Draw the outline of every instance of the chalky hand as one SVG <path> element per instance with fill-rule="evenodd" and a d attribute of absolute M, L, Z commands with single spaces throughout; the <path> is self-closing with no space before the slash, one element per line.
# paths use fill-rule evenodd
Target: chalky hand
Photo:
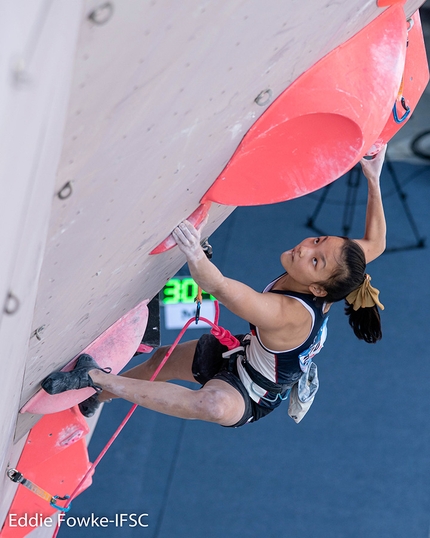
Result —
<path fill-rule="evenodd" d="M 204 252 L 200 244 L 201 238 L 200 228 L 198 231 L 189 221 L 185 220 L 173 230 L 172 234 L 179 248 L 186 256 L 189 262 L 196 262 L 205 256 Z"/>

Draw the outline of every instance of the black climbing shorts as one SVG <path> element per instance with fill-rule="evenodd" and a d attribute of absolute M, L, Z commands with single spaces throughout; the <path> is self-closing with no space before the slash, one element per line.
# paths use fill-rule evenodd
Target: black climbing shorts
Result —
<path fill-rule="evenodd" d="M 243 397 L 245 405 L 245 411 L 243 416 L 237 423 L 232 426 L 227 426 L 236 428 L 248 423 L 257 421 L 272 411 L 274 409 L 265 408 L 257 404 L 249 395 L 239 377 L 236 364 L 236 360 L 224 359 L 221 355 L 229 349 L 220 343 L 214 335 L 210 334 L 205 334 L 199 340 L 196 347 L 192 368 L 192 372 L 194 377 L 201 385 L 205 385 L 210 379 L 219 379 L 234 387 Z M 235 337 L 241 340 L 244 335 L 238 335 Z"/>

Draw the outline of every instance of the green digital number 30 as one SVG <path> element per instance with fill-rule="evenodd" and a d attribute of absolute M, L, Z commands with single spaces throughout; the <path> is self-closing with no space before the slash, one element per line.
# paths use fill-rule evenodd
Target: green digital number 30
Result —
<path fill-rule="evenodd" d="M 173 278 L 168 281 L 164 287 L 163 292 L 163 303 L 166 304 L 189 303 L 193 303 L 198 291 L 198 287 L 195 281 L 191 277 L 181 279 L 177 278 Z M 214 300 L 215 298 L 206 292 L 202 292 L 202 298 Z"/>

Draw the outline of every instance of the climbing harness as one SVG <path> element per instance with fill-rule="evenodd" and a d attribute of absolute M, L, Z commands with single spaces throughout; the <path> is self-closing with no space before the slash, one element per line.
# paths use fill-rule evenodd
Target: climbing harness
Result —
<path fill-rule="evenodd" d="M 279 384 L 268 379 L 259 372 L 247 361 L 245 349 L 246 349 L 250 342 L 246 335 L 241 341 L 238 347 L 223 353 L 222 355 L 224 359 L 228 359 L 230 364 L 235 363 L 239 359 L 241 363 L 251 380 L 250 388 L 257 397 L 272 403 L 280 399 L 283 401 L 289 397 L 291 385 L 287 384 Z M 266 392 L 271 394 L 275 394 L 275 398 L 270 398 L 266 396 L 262 396 L 261 392 L 257 392 L 257 387 Z"/>
<path fill-rule="evenodd" d="M 284 385 L 273 382 L 268 379 L 255 369 L 251 365 L 247 360 L 245 356 L 243 356 L 241 362 L 245 370 L 253 382 L 254 383 L 266 391 L 277 395 L 276 399 L 280 396 L 282 400 L 282 394 L 286 392 L 292 385 Z"/>
<path fill-rule="evenodd" d="M 69 512 L 71 505 L 71 500 L 64 506 L 60 506 L 56 504 L 56 500 L 67 500 L 71 497 L 67 495 L 63 496 L 55 495 L 53 496 L 43 489 L 32 482 L 28 479 L 23 476 L 18 470 L 11 468 L 7 470 L 8 477 L 14 482 L 20 484 L 28 489 L 43 499 L 49 502 L 50 505 L 56 509 L 62 512 Z"/>

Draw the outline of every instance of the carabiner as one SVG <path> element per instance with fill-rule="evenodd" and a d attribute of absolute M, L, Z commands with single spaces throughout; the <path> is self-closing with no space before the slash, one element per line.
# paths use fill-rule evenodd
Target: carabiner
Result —
<path fill-rule="evenodd" d="M 197 300 L 197 296 L 195 300 L 196 302 L 196 309 L 195 320 L 195 324 L 198 324 L 200 316 L 201 306 L 201 301 Z"/>
<path fill-rule="evenodd" d="M 70 510 L 72 504 L 71 501 L 67 507 L 63 507 L 56 504 L 55 502 L 57 499 L 60 500 L 66 500 L 70 498 L 69 494 L 63 497 L 56 495 L 54 496 L 53 496 L 50 502 L 50 505 L 58 510 L 66 513 L 67 512 Z"/>
<path fill-rule="evenodd" d="M 404 115 L 400 118 L 399 118 L 397 114 L 396 103 L 394 105 L 393 109 L 393 113 L 394 121 L 399 124 L 406 120 L 406 119 L 409 115 L 411 111 L 409 106 L 406 105 L 406 102 L 404 97 L 402 95 L 401 100 L 401 104 L 405 111 Z"/>

